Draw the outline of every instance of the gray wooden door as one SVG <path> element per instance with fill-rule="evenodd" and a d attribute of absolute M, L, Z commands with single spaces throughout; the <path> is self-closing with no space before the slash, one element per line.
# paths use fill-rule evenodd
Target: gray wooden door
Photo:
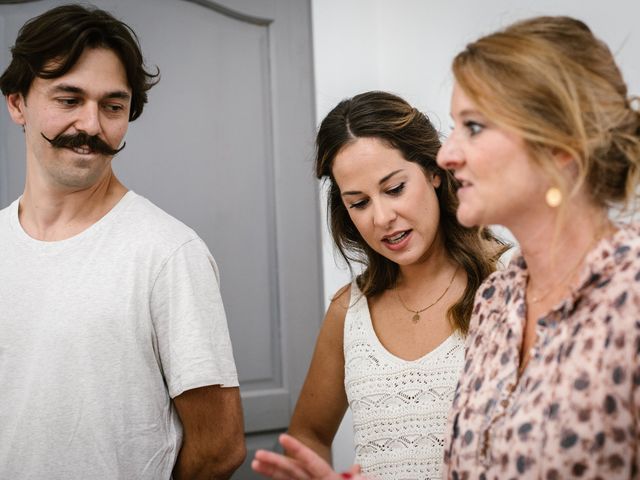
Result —
<path fill-rule="evenodd" d="M 115 170 L 125 184 L 197 230 L 213 253 L 221 269 L 222 288 L 241 384 L 249 457 L 235 478 L 253 478 L 247 464 L 258 447 L 274 448 L 278 431 L 285 430 L 306 371 L 322 313 L 320 242 L 316 185 L 312 176 L 312 143 L 314 131 L 310 12 L 310 0 L 94 0 L 95 4 L 127 22 L 138 34 L 148 64 L 160 66 L 161 82 L 150 91 L 150 99 L 141 118 L 130 125 L 126 149 L 114 160 Z M 11 123 L 5 110 L 0 116 L 0 208 L 21 194 L 24 180 L 24 149 L 21 129 Z M 63 1 L 6 2 L 0 3 L 0 69 L 9 63 L 9 50 L 23 21 Z"/>

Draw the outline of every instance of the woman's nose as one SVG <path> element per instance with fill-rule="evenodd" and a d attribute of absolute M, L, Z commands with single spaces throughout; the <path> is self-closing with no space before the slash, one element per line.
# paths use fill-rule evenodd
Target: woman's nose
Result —
<path fill-rule="evenodd" d="M 461 150 L 457 144 L 453 134 L 445 140 L 437 154 L 437 163 L 442 169 L 453 170 L 460 168 L 464 160 Z"/>
<path fill-rule="evenodd" d="M 387 202 L 379 201 L 374 203 L 373 208 L 373 221 L 375 226 L 383 228 L 388 228 L 392 223 L 395 219 L 397 215 L 392 205 Z"/>

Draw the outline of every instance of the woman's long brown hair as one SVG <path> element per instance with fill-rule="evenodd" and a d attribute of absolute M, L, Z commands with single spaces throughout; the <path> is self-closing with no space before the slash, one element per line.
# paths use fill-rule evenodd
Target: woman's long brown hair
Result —
<path fill-rule="evenodd" d="M 436 164 L 436 156 L 441 144 L 438 133 L 426 116 L 399 97 L 385 92 L 371 91 L 340 102 L 323 120 L 317 134 L 315 171 L 318 178 L 326 180 L 329 184 L 327 207 L 329 226 L 335 244 L 351 270 L 353 262 L 363 264 L 366 270 L 357 277 L 358 286 L 365 296 L 371 297 L 395 286 L 399 272 L 399 266 L 370 248 L 363 239 L 353 223 L 342 201 L 339 189 L 332 173 L 332 166 L 335 158 L 342 148 L 360 138 L 376 138 L 399 150 L 407 161 L 418 163 L 427 175 L 438 175 L 441 179 L 441 184 L 436 190 L 440 211 L 440 225 L 445 247 L 450 258 L 467 273 L 467 285 L 460 299 L 449 308 L 447 315 L 454 329 L 467 333 L 476 290 L 484 279 L 495 270 L 498 257 L 506 248 L 487 228 L 468 228 L 461 225 L 456 218 L 457 199 L 456 194 L 457 182 L 450 172 L 442 169 Z"/>

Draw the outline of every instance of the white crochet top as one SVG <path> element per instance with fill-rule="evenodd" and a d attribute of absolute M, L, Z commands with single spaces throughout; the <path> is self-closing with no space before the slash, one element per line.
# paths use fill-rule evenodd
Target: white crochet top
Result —
<path fill-rule="evenodd" d="M 459 333 L 454 333 L 433 350 L 421 358 L 413 361 L 402 360 L 385 349 L 377 337 L 374 331 L 366 298 L 352 282 L 350 305 L 346 315 L 344 331 L 345 388 L 353 417 L 356 460 L 362 467 L 364 473 L 373 478 L 395 480 L 424 479 L 441 479 L 445 432 L 448 414 L 464 360 L 464 337 Z"/>

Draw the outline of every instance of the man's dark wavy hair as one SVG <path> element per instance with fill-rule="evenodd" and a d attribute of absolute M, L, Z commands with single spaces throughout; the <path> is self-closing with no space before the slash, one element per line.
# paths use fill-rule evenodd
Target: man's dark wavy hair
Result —
<path fill-rule="evenodd" d="M 57 7 L 27 21 L 19 32 L 15 45 L 11 49 L 12 61 L 0 78 L 0 89 L 5 96 L 14 93 L 20 93 L 26 98 L 31 84 L 35 77 L 47 79 L 57 78 L 68 72 L 87 48 L 106 48 L 112 50 L 119 58 L 124 66 L 129 84 L 132 90 L 131 108 L 129 119 L 133 121 L 141 115 L 144 105 L 147 101 L 147 91 L 158 82 L 159 72 L 151 73 L 145 67 L 137 36 L 130 27 L 107 12 L 94 7 L 90 7 L 74 4 L 70 4 Z"/>

